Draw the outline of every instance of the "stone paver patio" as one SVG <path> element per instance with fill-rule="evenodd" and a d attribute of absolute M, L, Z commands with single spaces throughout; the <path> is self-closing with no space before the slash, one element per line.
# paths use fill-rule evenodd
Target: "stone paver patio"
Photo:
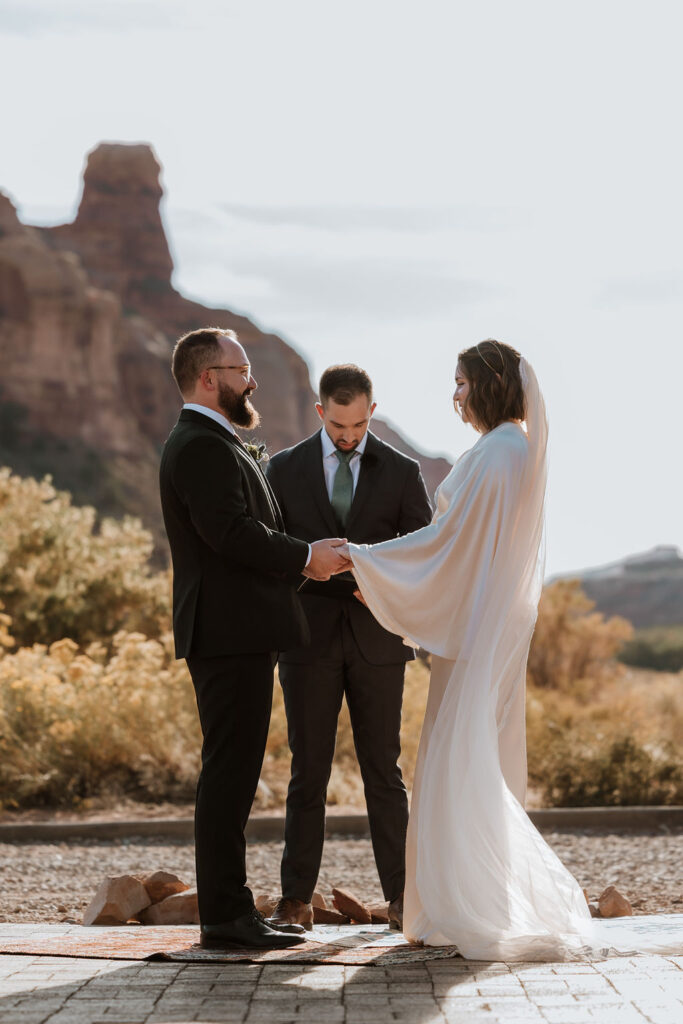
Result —
<path fill-rule="evenodd" d="M 363 966 L 272 964 L 190 964 L 5 954 L 0 955 L 0 1023 L 15 1024 L 178 1024 L 191 1021 L 284 1024 L 304 1021 L 323 1024 L 380 1024 L 391 1021 L 511 1024 L 530 1022 L 554 1024 L 631 1024 L 683 1024 L 683 956 L 614 958 L 594 963 L 548 964 L 491 964 L 453 959 L 395 966 Z M 3 937 L 19 939 L 25 926 L 2 925 Z"/>

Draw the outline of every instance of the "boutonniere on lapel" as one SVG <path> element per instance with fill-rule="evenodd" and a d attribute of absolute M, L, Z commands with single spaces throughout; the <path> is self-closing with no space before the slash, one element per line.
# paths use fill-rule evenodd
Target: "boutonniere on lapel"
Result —
<path fill-rule="evenodd" d="M 255 444 L 249 443 L 245 443 L 244 446 L 246 450 L 251 456 L 257 464 L 263 465 L 269 461 L 269 456 L 267 452 L 265 443 Z"/>

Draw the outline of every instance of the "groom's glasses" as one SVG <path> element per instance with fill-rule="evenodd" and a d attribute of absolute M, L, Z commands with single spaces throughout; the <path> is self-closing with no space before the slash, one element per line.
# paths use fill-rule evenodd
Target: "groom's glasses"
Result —
<path fill-rule="evenodd" d="M 251 368 L 250 364 L 244 364 L 239 366 L 233 365 L 220 365 L 212 366 L 205 368 L 206 370 L 221 369 L 226 369 L 237 370 L 245 374 L 249 377 L 251 376 Z"/>

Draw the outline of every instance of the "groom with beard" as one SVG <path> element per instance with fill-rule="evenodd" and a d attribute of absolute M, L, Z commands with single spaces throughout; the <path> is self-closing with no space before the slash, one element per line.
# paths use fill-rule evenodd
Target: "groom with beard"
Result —
<path fill-rule="evenodd" d="M 189 332 L 176 343 L 171 368 L 185 404 L 163 450 L 160 471 L 161 503 L 173 561 L 173 621 L 176 657 L 186 659 L 194 685 L 203 737 L 202 766 L 197 789 L 195 823 L 197 881 L 202 947 L 246 946 L 279 948 L 304 942 L 301 926 L 270 927 L 255 909 L 246 880 L 244 832 L 260 776 L 270 719 L 274 667 L 278 651 L 308 642 L 309 630 L 294 587 L 302 575 L 321 581 L 349 566 L 337 549 L 343 541 L 326 539 L 310 543 L 286 534 L 278 504 L 261 469 L 238 436 L 234 427 L 255 428 L 260 418 L 248 399 L 257 387 L 245 352 L 233 331 L 211 328 Z"/>

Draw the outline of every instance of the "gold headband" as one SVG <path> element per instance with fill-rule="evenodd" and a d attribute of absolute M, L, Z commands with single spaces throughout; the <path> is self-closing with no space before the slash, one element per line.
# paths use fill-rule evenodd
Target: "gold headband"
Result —
<path fill-rule="evenodd" d="M 501 371 L 496 370 L 487 360 L 480 350 L 479 344 L 475 344 L 478 354 L 488 368 L 495 374 L 499 376 L 503 372 L 505 365 L 504 358 L 500 349 L 496 341 L 491 339 L 490 343 L 494 345 L 501 359 Z"/>

